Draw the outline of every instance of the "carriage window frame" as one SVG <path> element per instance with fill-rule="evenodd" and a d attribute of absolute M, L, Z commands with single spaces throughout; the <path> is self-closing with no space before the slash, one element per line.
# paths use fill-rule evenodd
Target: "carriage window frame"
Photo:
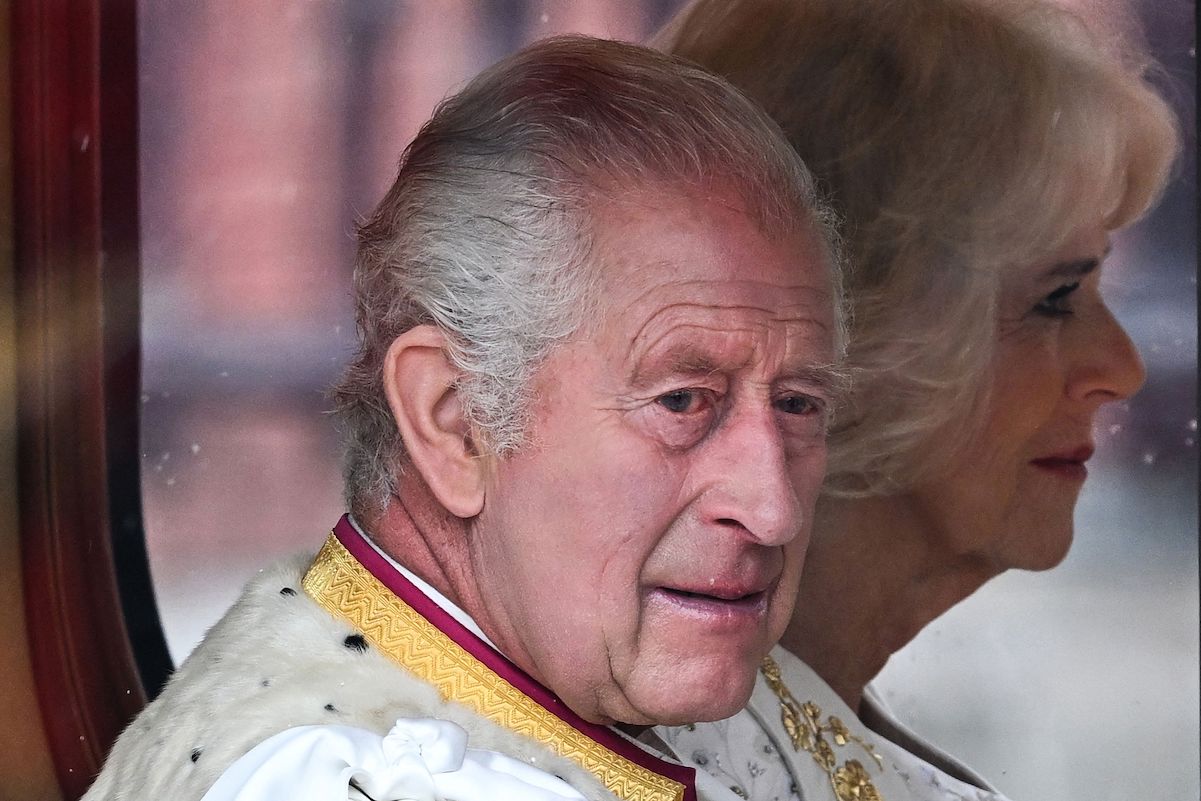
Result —
<path fill-rule="evenodd" d="M 150 583 L 142 521 L 137 407 L 140 378 L 140 274 L 136 0 L 82 0 L 68 4 L 15 0 L 11 6 L 11 66 L 13 123 L 14 274 L 17 298 L 19 519 L 27 634 L 47 740 L 64 799 L 83 795 L 120 730 L 159 690 L 172 669 Z"/>

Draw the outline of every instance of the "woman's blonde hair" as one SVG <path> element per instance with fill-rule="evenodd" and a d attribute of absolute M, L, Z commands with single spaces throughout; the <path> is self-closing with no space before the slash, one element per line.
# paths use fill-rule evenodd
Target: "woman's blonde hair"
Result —
<path fill-rule="evenodd" d="M 724 76 L 758 102 L 779 123 L 844 221 L 845 287 L 852 312 L 847 364 L 854 386 L 832 429 L 828 492 L 845 495 L 887 494 L 913 486 L 940 460 L 942 443 L 962 442 L 986 403 L 1000 274 L 1007 268 L 1035 262 L 1062 247 L 1074 230 L 1100 220 L 1112 231 L 1140 217 L 1161 193 L 1180 143 L 1171 109 L 1146 81 L 1150 63 L 1135 49 L 1101 37 L 1078 17 L 1044 2 L 961 0 L 698 0 L 685 8 L 657 37 L 655 44 Z"/>

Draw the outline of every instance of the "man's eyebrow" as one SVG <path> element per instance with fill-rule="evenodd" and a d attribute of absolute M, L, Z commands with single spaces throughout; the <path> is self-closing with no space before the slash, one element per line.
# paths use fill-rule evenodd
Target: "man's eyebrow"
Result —
<path fill-rule="evenodd" d="M 850 380 L 848 372 L 841 366 L 833 364 L 800 365 L 787 370 L 782 378 L 798 381 L 818 387 L 833 399 L 840 400 L 850 389 Z"/>
<path fill-rule="evenodd" d="M 638 386 L 647 385 L 668 376 L 678 375 L 691 376 L 702 376 L 718 372 L 720 368 L 708 354 L 697 350 L 690 345 L 685 344 L 649 361 L 640 360 L 632 376 L 633 383 Z"/>
<path fill-rule="evenodd" d="M 630 379 L 635 387 L 646 387 L 667 377 L 677 376 L 702 377 L 728 369 L 731 365 L 718 364 L 710 354 L 688 342 L 679 344 L 659 356 L 648 361 L 640 361 Z M 849 388 L 849 375 L 845 369 L 836 364 L 804 362 L 799 356 L 793 363 L 783 365 L 778 380 L 804 383 L 811 386 L 837 400 L 843 397 Z"/>

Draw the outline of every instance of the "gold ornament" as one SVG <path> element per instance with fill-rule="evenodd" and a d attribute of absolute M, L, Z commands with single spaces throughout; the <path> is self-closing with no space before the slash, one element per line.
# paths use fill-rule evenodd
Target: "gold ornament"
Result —
<path fill-rule="evenodd" d="M 768 655 L 762 662 L 760 670 L 769 687 L 779 700 L 782 724 L 796 751 L 809 753 L 828 776 L 837 801 L 883 801 L 862 763 L 852 758 L 838 766 L 838 756 L 826 736 L 841 748 L 853 742 L 874 759 L 879 767 L 883 769 L 883 759 L 869 742 L 850 732 L 842 721 L 834 716 L 828 716 L 823 724 L 821 708 L 809 700 L 800 705 L 783 682 L 779 665 Z"/>

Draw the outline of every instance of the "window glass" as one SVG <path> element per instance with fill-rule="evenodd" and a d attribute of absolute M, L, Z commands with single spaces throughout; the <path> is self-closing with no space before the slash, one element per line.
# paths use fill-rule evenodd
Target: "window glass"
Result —
<path fill-rule="evenodd" d="M 162 0 L 139 4 L 144 349 L 142 401 L 143 487 L 148 552 L 168 644 L 178 664 L 260 567 L 286 554 L 315 550 L 342 511 L 338 442 L 326 393 L 353 346 L 349 282 L 355 222 L 371 209 L 393 178 L 400 151 L 440 99 L 497 58 L 538 37 L 572 30 L 641 41 L 670 15 L 680 0 L 353 0 L 300 0 L 273 4 L 218 0 Z M 1149 381 L 1140 395 L 1108 413 L 1099 430 L 1101 447 L 1079 508 L 1077 542 L 1065 565 L 1047 574 L 1006 574 L 935 623 L 893 659 L 878 683 L 898 713 L 994 780 L 1015 799 L 1195 797 L 1198 699 L 1195 185 L 1182 178 L 1153 217 L 1116 240 L 1105 291 L 1148 362 Z M 1184 2 L 1145 1 L 1148 31 L 1183 103 L 1192 97 L 1191 9 Z"/>

